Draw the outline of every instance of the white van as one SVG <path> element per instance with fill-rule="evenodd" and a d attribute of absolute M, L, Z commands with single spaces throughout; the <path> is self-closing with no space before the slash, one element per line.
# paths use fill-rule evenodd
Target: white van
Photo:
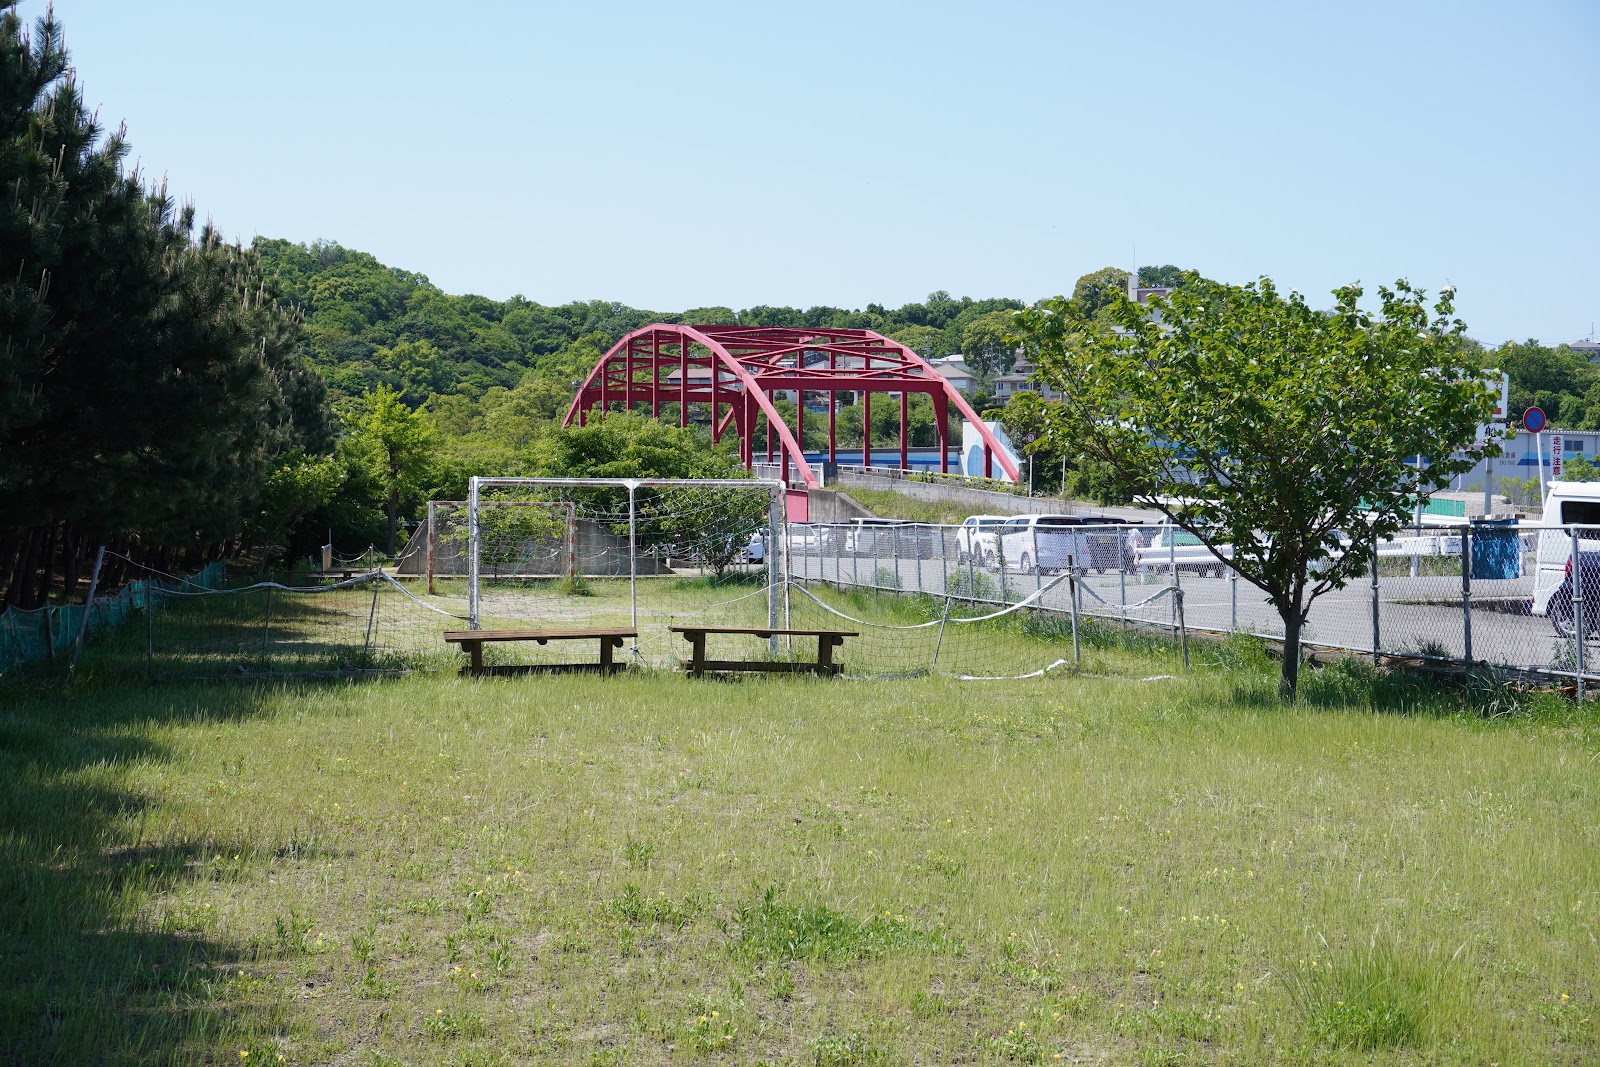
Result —
<path fill-rule="evenodd" d="M 1081 570 L 1114 571 L 1123 566 L 1125 558 L 1123 520 L 1103 515 L 1035 515 L 1009 517 L 997 528 L 1000 556 L 1006 568 L 1024 573 L 1061 573 L 1070 565 Z"/>
<path fill-rule="evenodd" d="M 1557 634 L 1569 637 L 1573 631 L 1572 534 L 1561 527 L 1576 525 L 1595 527 L 1578 531 L 1583 599 L 1593 608 L 1585 612 L 1588 630 L 1593 633 L 1600 629 L 1600 482 L 1573 482 L 1557 481 L 1550 484 L 1544 507 L 1541 531 L 1538 536 L 1534 590 L 1530 609 L 1532 614 L 1550 618 Z"/>

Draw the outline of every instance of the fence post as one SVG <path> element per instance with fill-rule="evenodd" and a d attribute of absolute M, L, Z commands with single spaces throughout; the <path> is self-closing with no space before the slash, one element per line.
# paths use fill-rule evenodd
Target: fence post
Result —
<path fill-rule="evenodd" d="M 941 563 L 941 580 L 940 591 L 948 594 L 949 586 L 949 571 L 948 548 L 945 537 L 950 527 L 941 524 L 935 527 L 939 533 L 939 551 Z"/>
<path fill-rule="evenodd" d="M 269 585 L 265 591 L 265 621 L 263 639 L 263 652 L 264 656 L 270 657 L 270 630 L 271 616 L 272 590 Z"/>
<path fill-rule="evenodd" d="M 469 528 L 468 547 L 468 630 L 480 629 L 480 611 L 481 601 L 479 587 L 480 565 L 479 494 L 478 476 L 472 476 L 469 480 L 468 503 L 468 524 Z"/>
<path fill-rule="evenodd" d="M 1462 527 L 1461 550 L 1462 570 L 1464 659 L 1469 665 L 1472 661 L 1471 588 L 1471 544 L 1470 523 Z"/>
<path fill-rule="evenodd" d="M 1007 560 L 1003 532 L 996 531 L 996 555 L 1002 606 L 1009 604 L 1009 594 L 1007 570 Z"/>
<path fill-rule="evenodd" d="M 569 581 L 575 582 L 579 575 L 577 555 L 577 522 L 575 505 L 569 501 L 565 506 L 566 529 L 565 534 L 567 557 L 566 576 Z"/>
<path fill-rule="evenodd" d="M 1579 533 L 1576 527 L 1569 527 L 1573 581 L 1572 601 L 1575 649 L 1575 670 L 1577 677 L 1575 696 L 1581 706 L 1585 698 L 1585 625 L 1582 568 Z"/>
<path fill-rule="evenodd" d="M 786 500 L 784 490 L 776 487 L 769 492 L 766 539 L 764 550 L 769 592 L 768 615 L 768 626 L 778 627 L 783 610 L 776 587 L 787 580 L 786 558 L 779 556 L 779 537 L 783 540 L 783 551 L 787 553 L 787 521 Z"/>
<path fill-rule="evenodd" d="M 1038 536 L 1038 528 L 1036 524 L 1031 527 L 1031 537 L 1033 552 L 1033 568 L 1035 580 L 1035 593 L 1039 591 L 1042 586 L 1042 562 L 1039 557 Z M 1031 484 L 1031 460 L 1030 462 L 1030 486 Z"/>
<path fill-rule="evenodd" d="M 371 642 L 375 621 L 379 589 L 379 580 L 375 578 L 372 581 L 372 596 L 369 611 L 369 620 L 363 647 L 363 666 L 367 663 L 367 658 L 370 653 Z"/>
<path fill-rule="evenodd" d="M 976 602 L 977 596 L 977 588 L 975 579 L 976 557 L 979 550 L 979 527 L 975 526 L 968 536 L 967 567 L 967 592 Z M 958 532 L 958 545 L 960 535 Z"/>
<path fill-rule="evenodd" d="M 1229 561 L 1230 603 L 1230 633 L 1238 634 L 1237 608 L 1238 608 L 1237 594 L 1238 580 L 1239 576 L 1237 570 Z"/>
<path fill-rule="evenodd" d="M 1372 653 L 1374 666 L 1378 666 L 1380 647 L 1380 607 L 1379 564 L 1376 536 L 1373 540 L 1371 567 L 1371 604 L 1372 626 Z"/>
<path fill-rule="evenodd" d="M 1128 538 L 1136 535 L 1126 528 L 1119 528 L 1118 534 L 1119 554 L 1119 588 L 1121 628 L 1125 633 L 1127 628 L 1127 593 L 1126 582 L 1128 562 L 1127 558 Z"/>
<path fill-rule="evenodd" d="M 630 590 L 630 626 L 636 630 L 638 624 L 637 601 L 637 545 L 636 528 L 637 524 L 636 503 L 636 495 L 637 483 L 631 482 L 626 486 L 628 494 L 628 543 Z"/>
<path fill-rule="evenodd" d="M 145 602 L 147 653 L 147 675 L 153 671 L 153 631 L 154 593 L 155 579 L 147 576 L 145 580 Z"/>
<path fill-rule="evenodd" d="M 1169 521 L 1166 525 L 1165 532 L 1169 545 L 1169 557 L 1170 579 L 1173 589 L 1181 589 L 1181 584 L 1175 558 L 1175 545 L 1177 533 L 1177 527 Z M 1173 627 L 1177 628 L 1181 611 L 1180 601 L 1174 597 L 1170 613 Z"/>
<path fill-rule="evenodd" d="M 1190 669 L 1190 662 L 1189 647 L 1187 639 L 1186 622 L 1184 610 L 1184 592 L 1181 587 L 1174 586 L 1173 591 L 1174 607 L 1179 636 L 1183 667 L 1186 672 Z"/>
<path fill-rule="evenodd" d="M 425 545 L 426 551 L 427 591 L 430 596 L 436 595 L 435 586 L 435 541 L 437 533 L 436 518 L 436 502 L 431 500 L 427 503 L 427 526 L 425 531 L 426 539 Z"/>
<path fill-rule="evenodd" d="M 951 609 L 951 599 L 947 594 L 937 636 L 936 645 L 930 667 L 930 674 L 933 674 L 936 669 L 939 655 L 942 648 L 942 642 Z"/>
<path fill-rule="evenodd" d="M 70 667 L 75 670 L 86 635 L 106 549 L 103 544 L 99 546 L 84 607 L 79 626 Z"/>
<path fill-rule="evenodd" d="M 1075 667 L 1081 668 L 1081 652 L 1079 628 L 1080 614 L 1078 584 L 1078 569 L 1075 564 L 1075 557 L 1068 556 L 1068 566 L 1072 635 Z"/>

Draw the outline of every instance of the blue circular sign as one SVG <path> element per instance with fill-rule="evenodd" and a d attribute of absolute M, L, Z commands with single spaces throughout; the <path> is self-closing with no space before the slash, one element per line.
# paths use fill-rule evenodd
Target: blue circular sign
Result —
<path fill-rule="evenodd" d="M 1533 406 L 1526 409 L 1523 420 L 1525 429 L 1529 432 L 1538 433 L 1546 427 L 1546 415 L 1538 406 Z"/>

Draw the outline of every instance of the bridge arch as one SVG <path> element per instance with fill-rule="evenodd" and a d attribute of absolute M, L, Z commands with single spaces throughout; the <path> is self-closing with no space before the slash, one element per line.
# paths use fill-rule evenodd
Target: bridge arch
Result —
<path fill-rule="evenodd" d="M 870 410 L 873 393 L 898 393 L 900 405 L 899 466 L 908 467 L 907 408 L 910 393 L 925 393 L 933 403 L 941 455 L 941 472 L 948 472 L 950 409 L 975 425 L 983 441 L 985 476 L 1018 479 L 1018 469 L 1007 451 L 955 387 L 914 351 L 873 331 L 670 324 L 658 323 L 631 332 L 605 353 L 581 384 L 562 424 L 585 423 L 591 410 L 603 415 L 619 403 L 625 412 L 644 405 L 659 419 L 663 405 L 678 404 L 680 426 L 688 426 L 690 404 L 709 404 L 712 439 L 718 442 L 730 429 L 739 435 L 741 458 L 748 469 L 755 463 L 755 432 L 760 415 L 766 418 L 770 462 L 776 433 L 783 481 L 817 489 L 821 485 L 804 454 L 805 392 L 828 392 L 829 456 L 837 458 L 837 393 L 861 393 L 864 425 L 863 462 L 871 465 Z M 773 405 L 774 394 L 794 391 L 800 400 L 793 431 Z"/>

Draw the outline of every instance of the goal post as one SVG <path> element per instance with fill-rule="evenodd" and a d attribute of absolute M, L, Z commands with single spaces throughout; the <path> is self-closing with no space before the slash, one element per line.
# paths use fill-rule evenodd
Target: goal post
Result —
<path fill-rule="evenodd" d="M 522 502 L 566 507 L 569 577 L 583 576 L 577 528 L 579 513 L 572 500 L 548 499 L 551 495 L 616 494 L 614 508 L 606 509 L 604 520 L 584 519 L 592 535 L 595 524 L 602 521 L 617 533 L 619 546 L 612 558 L 621 555 L 620 539 L 626 530 L 627 570 L 604 572 L 629 579 L 630 614 L 637 628 L 640 557 L 645 551 L 641 521 L 649 527 L 650 552 L 657 551 L 663 543 L 703 560 L 719 574 L 734 553 L 744 553 L 752 528 L 762 533 L 762 559 L 765 569 L 769 627 L 782 628 L 785 602 L 786 486 L 782 481 L 765 479 L 535 478 L 473 476 L 468 482 L 467 517 L 468 626 L 481 629 L 483 598 L 486 510 L 518 501 L 494 500 L 493 491 L 508 490 L 546 498 Z M 765 507 L 754 508 L 756 501 L 727 491 L 766 494 Z"/>

